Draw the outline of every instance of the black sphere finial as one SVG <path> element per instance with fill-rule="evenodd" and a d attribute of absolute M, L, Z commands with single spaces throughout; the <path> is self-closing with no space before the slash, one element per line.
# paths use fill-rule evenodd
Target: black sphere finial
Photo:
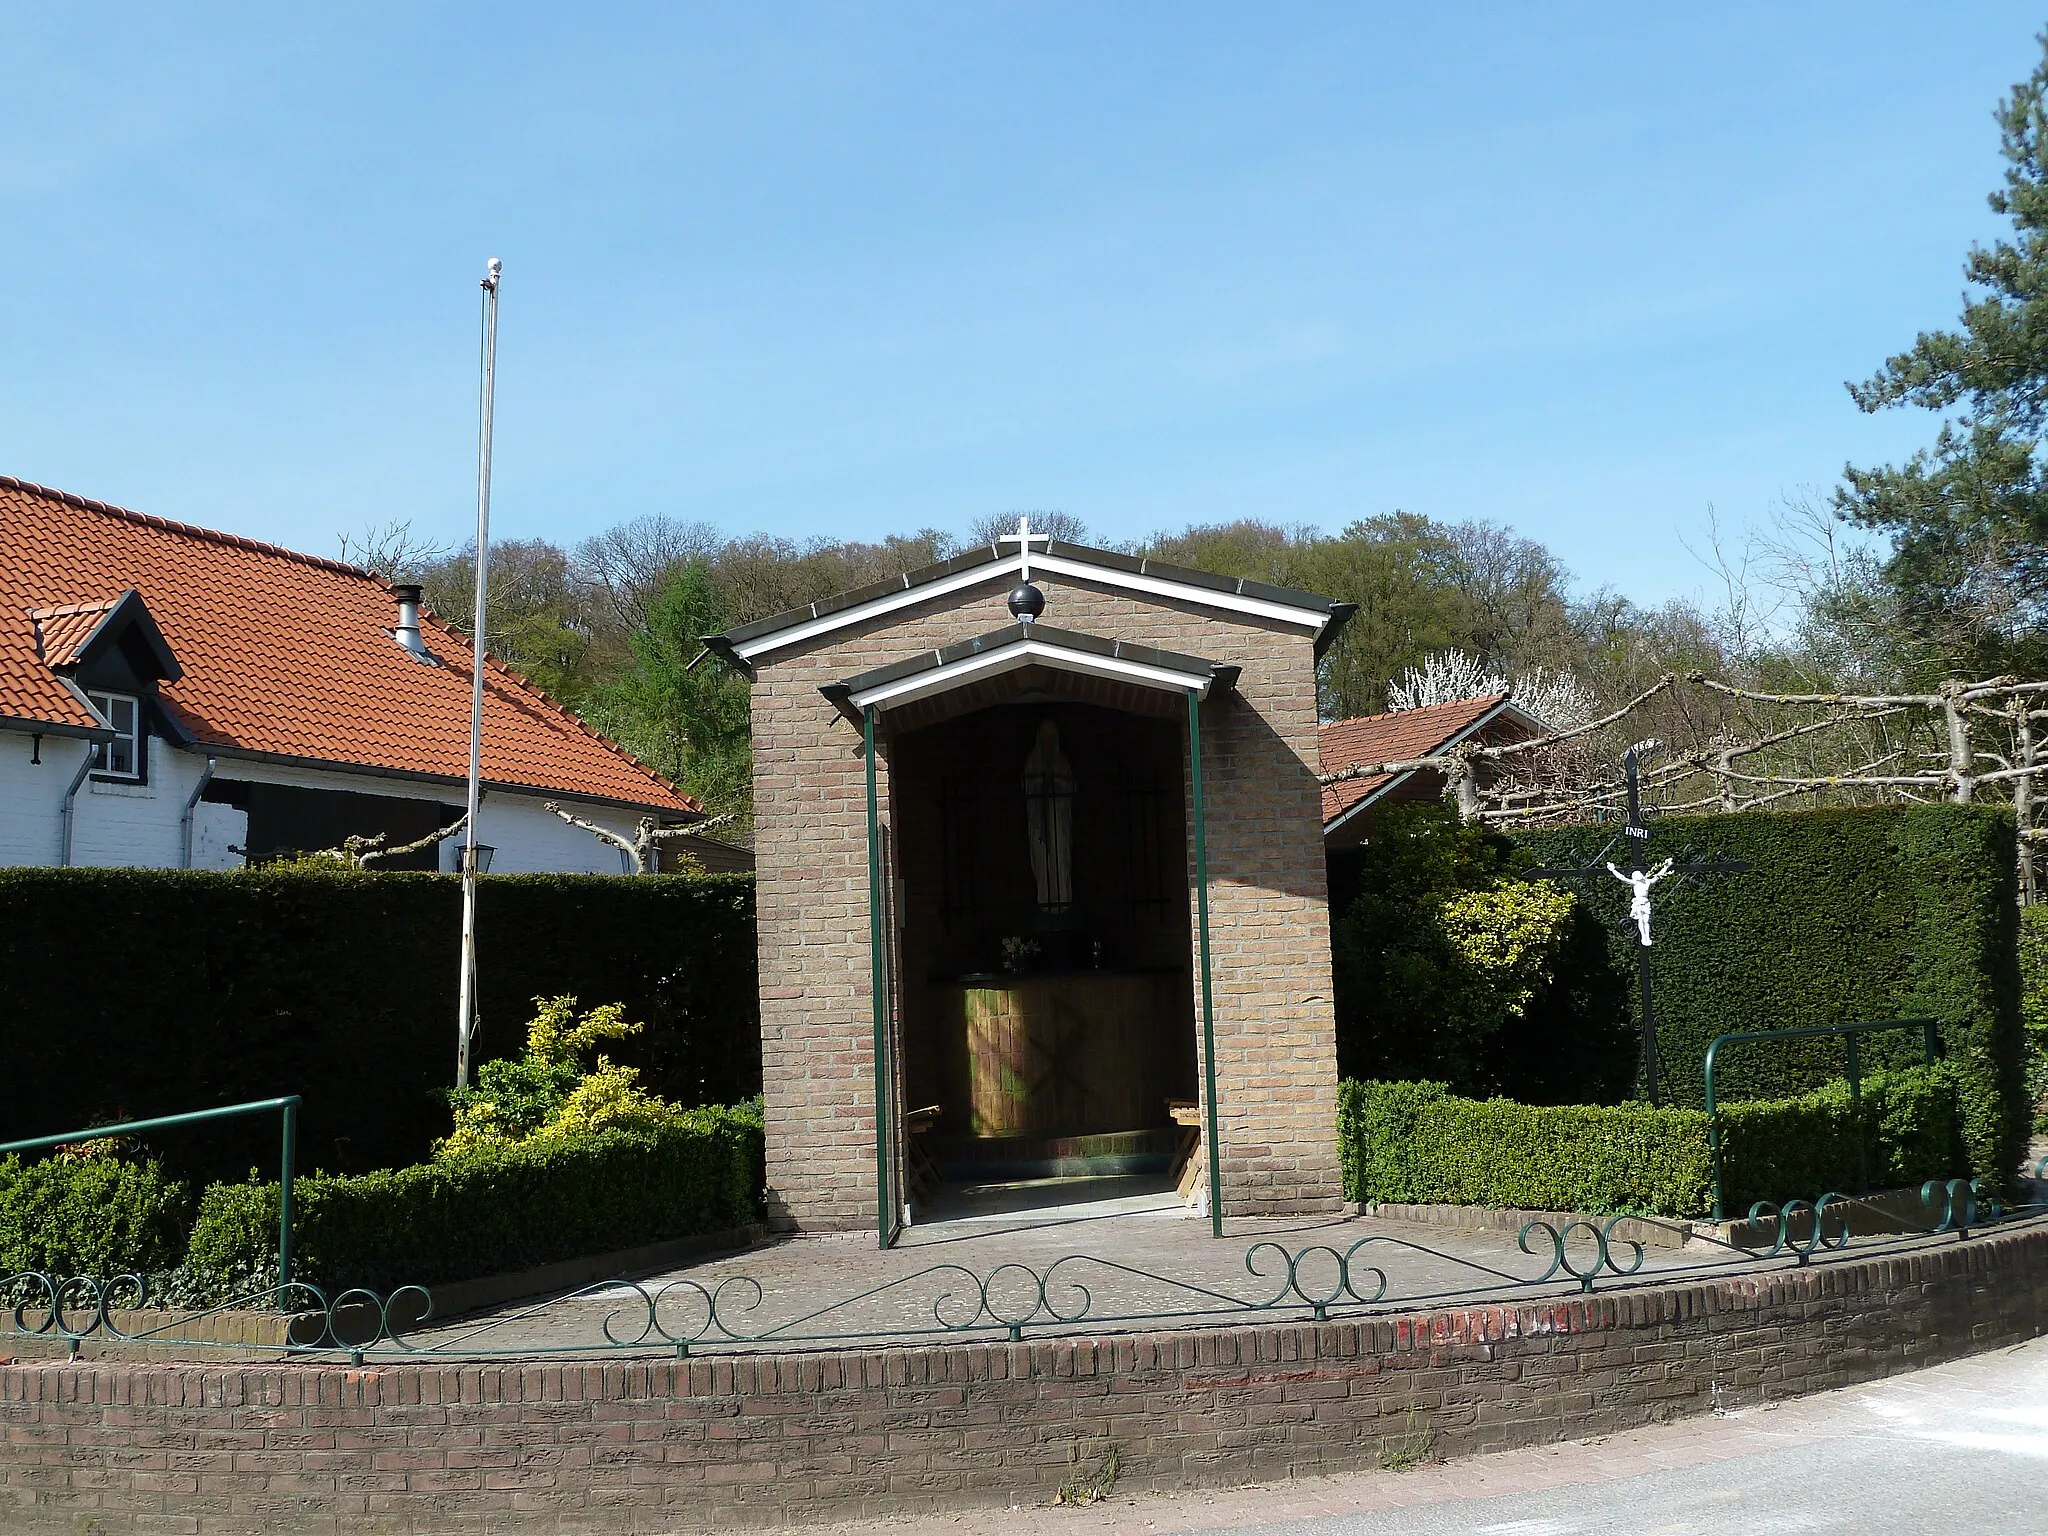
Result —
<path fill-rule="evenodd" d="M 1045 600 L 1043 592 L 1034 585 L 1027 581 L 1018 584 L 1008 595 L 1008 608 L 1013 617 L 1023 623 L 1032 623 L 1044 612 Z"/>

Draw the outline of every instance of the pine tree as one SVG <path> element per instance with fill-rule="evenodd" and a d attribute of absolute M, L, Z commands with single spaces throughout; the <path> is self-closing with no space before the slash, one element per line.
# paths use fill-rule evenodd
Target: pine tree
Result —
<path fill-rule="evenodd" d="M 2006 185 L 1989 197 L 1991 208 L 2012 222 L 2012 237 L 1970 249 L 1961 329 L 1923 333 L 1868 381 L 1847 386 L 1858 407 L 1869 412 L 1904 404 L 1945 413 L 1935 443 L 1902 466 L 1846 470 L 1834 504 L 1847 517 L 1895 537 L 1884 575 L 1916 644 L 1907 664 L 1916 671 L 2020 669 L 2037 676 L 2048 642 L 2048 480 L 2039 452 L 2048 410 L 2048 122 L 2048 34 L 2042 35 L 2043 61 L 1999 107 Z"/>

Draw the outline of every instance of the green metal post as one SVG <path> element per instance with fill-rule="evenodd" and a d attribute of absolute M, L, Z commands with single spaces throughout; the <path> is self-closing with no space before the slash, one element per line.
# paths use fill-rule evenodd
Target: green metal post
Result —
<path fill-rule="evenodd" d="M 1709 1122 L 1710 1164 L 1713 1202 L 1712 1218 L 1717 1224 L 1723 1220 L 1723 1199 L 1722 1166 L 1718 1116 L 1716 1112 L 1715 1093 L 1715 1066 L 1723 1036 L 1710 1043 L 1704 1058 L 1704 1106 Z"/>
<path fill-rule="evenodd" d="M 884 957 L 883 886 L 876 761 L 876 710 L 871 705 L 864 709 L 863 726 L 866 774 L 871 962 L 871 986 L 873 1001 L 873 1050 L 875 1086 L 877 1194 L 878 1200 L 878 1246 L 890 1247 L 894 1214 L 888 1158 L 888 1123 L 890 1098 L 885 1043 L 887 1028 Z"/>
<path fill-rule="evenodd" d="M 0 1143 L 0 1154 L 41 1149 L 131 1133 L 190 1125 L 243 1114 L 268 1112 L 300 1104 L 299 1096 L 289 1096 L 129 1122 L 99 1125 L 37 1138 Z"/>
<path fill-rule="evenodd" d="M 1911 1029 L 1923 1032 L 1928 1065 L 1936 1061 L 1937 1021 L 1926 1019 L 1908 1019 L 1768 1031 L 1723 1033 L 1710 1042 L 1703 1061 L 1705 1111 L 1709 1118 L 1709 1135 L 1714 1221 L 1723 1220 L 1721 1142 L 1716 1104 L 1716 1071 L 1719 1052 L 1726 1043 L 1747 1045 L 1801 1039 L 1841 1037 L 1845 1040 L 1852 1097 L 1860 1103 L 1860 1055 L 1857 1042 L 1861 1035 Z M 1868 1178 L 1866 1163 L 1862 1174 L 1866 1187 Z M 1867 1148 L 1858 1147 L 1861 1156 L 1867 1157 Z"/>
<path fill-rule="evenodd" d="M 278 1301 L 280 1310 L 286 1310 L 284 1291 L 291 1278 L 293 1209 L 294 1203 L 296 1120 L 299 1100 L 294 1097 L 286 1100 L 282 1107 L 281 1181 L 278 1286 Z"/>
<path fill-rule="evenodd" d="M 1188 698 L 1190 782 L 1192 809 L 1205 1080 L 1205 1110 L 1212 1237 L 1223 1237 L 1216 1062 L 1206 847 L 1206 822 L 1201 750 L 1200 695 L 1190 689 Z"/>
<path fill-rule="evenodd" d="M 112 1136 L 193 1125 L 241 1115 L 279 1111 L 282 1119 L 279 1276 L 280 1289 L 289 1281 L 291 1269 L 291 1235 L 294 1201 L 296 1118 L 302 1099 L 297 1094 L 282 1097 L 141 1120 L 105 1125 L 0 1144 L 0 1155 L 37 1150 Z"/>
<path fill-rule="evenodd" d="M 1859 1160 L 1858 1187 L 1856 1194 L 1860 1197 L 1868 1193 L 1869 1187 L 1867 1138 L 1862 1125 L 1860 1110 L 1861 1067 L 1857 1036 L 1851 1034 L 1844 1037 L 1846 1056 L 1846 1075 L 1852 1103 L 1852 1121 L 1856 1124 Z"/>

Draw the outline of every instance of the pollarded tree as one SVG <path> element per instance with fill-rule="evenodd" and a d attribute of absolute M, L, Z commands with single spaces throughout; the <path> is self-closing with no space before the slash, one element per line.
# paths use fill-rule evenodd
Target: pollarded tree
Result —
<path fill-rule="evenodd" d="M 2044 59 L 1999 107 L 2006 185 L 1990 196 L 1990 206 L 2012 222 L 2012 237 L 1972 248 L 1964 267 L 1969 284 L 1959 329 L 1927 332 L 1850 393 L 1865 412 L 1906 404 L 1945 413 L 1935 443 L 1900 466 L 1847 470 L 1834 502 L 1840 512 L 1896 539 L 1885 575 L 1900 597 L 1909 628 L 1936 645 L 1921 665 L 1984 673 L 2010 669 L 2038 676 L 2048 645 L 2048 476 L 2041 459 L 2043 427 L 2048 421 L 2048 131 L 2048 35 L 2043 35 Z"/>

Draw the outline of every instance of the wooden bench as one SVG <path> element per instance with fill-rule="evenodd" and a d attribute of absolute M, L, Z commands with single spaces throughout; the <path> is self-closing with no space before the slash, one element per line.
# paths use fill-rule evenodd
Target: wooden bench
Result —
<path fill-rule="evenodd" d="M 920 1201 L 931 1195 L 944 1180 L 941 1171 L 929 1153 L 924 1140 L 942 1114 L 942 1106 L 932 1105 L 907 1112 L 905 1118 L 905 1176 L 908 1187 L 905 1192 L 905 1200 Z"/>
<path fill-rule="evenodd" d="M 1183 1133 L 1170 1170 L 1176 1181 L 1177 1193 L 1185 1205 L 1200 1206 L 1206 1198 L 1206 1162 L 1200 1105 L 1196 1101 L 1167 1100 L 1167 1108 L 1170 1116 Z"/>

